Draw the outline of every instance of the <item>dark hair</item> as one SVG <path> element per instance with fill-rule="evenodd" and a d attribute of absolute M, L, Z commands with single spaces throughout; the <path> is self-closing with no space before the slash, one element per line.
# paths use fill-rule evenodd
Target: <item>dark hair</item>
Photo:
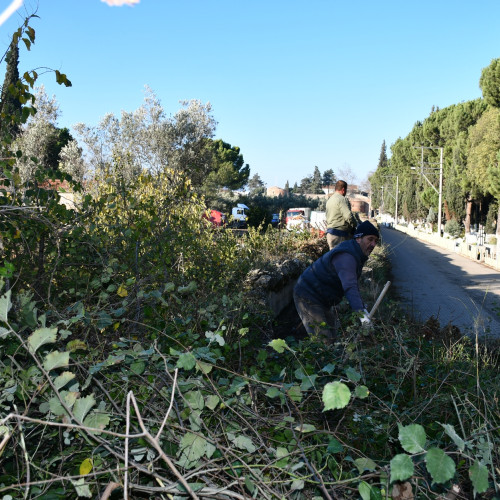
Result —
<path fill-rule="evenodd" d="M 347 186 L 348 186 L 346 182 L 342 180 L 338 180 L 335 185 L 335 191 L 341 192 L 343 189 L 347 190 Z"/>

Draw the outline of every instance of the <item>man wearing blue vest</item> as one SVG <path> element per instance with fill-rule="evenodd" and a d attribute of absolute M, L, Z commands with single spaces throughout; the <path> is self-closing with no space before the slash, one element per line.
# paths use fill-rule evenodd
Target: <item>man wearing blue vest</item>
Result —
<path fill-rule="evenodd" d="M 353 230 L 357 227 L 358 222 L 351 210 L 350 203 L 346 197 L 347 187 L 347 182 L 340 180 L 335 183 L 335 192 L 328 200 L 326 204 L 326 217 L 327 227 L 326 236 L 329 249 L 332 250 L 335 246 L 352 237 Z"/>
<path fill-rule="evenodd" d="M 346 297 L 352 309 L 360 313 L 360 320 L 363 326 L 371 325 L 371 321 L 360 294 L 358 283 L 364 264 L 375 247 L 379 240 L 379 230 L 367 220 L 356 227 L 354 238 L 341 243 L 318 259 L 303 272 L 294 288 L 294 300 L 297 311 L 308 334 L 312 335 L 317 334 L 325 343 L 330 344 L 335 341 L 337 326 L 337 316 L 332 307 L 341 302 L 342 298 Z"/>

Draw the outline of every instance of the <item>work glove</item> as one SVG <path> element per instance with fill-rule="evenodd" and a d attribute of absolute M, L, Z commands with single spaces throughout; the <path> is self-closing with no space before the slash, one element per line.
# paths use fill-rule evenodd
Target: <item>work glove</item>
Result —
<path fill-rule="evenodd" d="M 371 319 L 370 319 L 368 310 L 364 308 L 361 312 L 360 321 L 362 329 L 367 333 L 371 332 L 373 328 L 373 324 Z"/>

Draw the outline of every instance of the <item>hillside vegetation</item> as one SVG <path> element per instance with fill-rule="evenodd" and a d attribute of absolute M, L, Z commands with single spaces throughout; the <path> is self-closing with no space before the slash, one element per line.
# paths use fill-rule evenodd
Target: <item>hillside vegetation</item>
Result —
<path fill-rule="evenodd" d="M 38 76 L 30 72 L 7 88 L 20 107 L 2 110 L 2 186 L 0 190 L 0 230 L 2 253 L 0 268 L 0 492 L 4 499 L 21 498 L 55 499 L 92 498 L 224 499 L 449 498 L 499 498 L 499 458 L 498 351 L 492 346 L 479 346 L 451 329 L 441 331 L 431 322 L 417 326 L 402 315 L 396 300 L 385 300 L 378 313 L 375 329 L 365 336 L 348 307 L 342 308 L 340 341 L 329 348 L 312 338 L 273 338 L 273 318 L 244 285 L 249 272 L 292 257 L 309 263 L 316 243 L 310 235 L 251 226 L 245 236 L 205 224 L 205 200 L 184 171 L 169 167 L 155 173 L 142 169 L 133 176 L 124 176 L 130 158 L 115 156 L 86 195 L 69 175 L 14 148 L 13 137 L 34 112 L 32 90 Z M 365 301 L 372 305 L 390 273 L 383 245 L 370 258 L 362 285 Z M 77 196 L 77 210 L 60 205 L 55 185 L 65 182 Z M 31 161 L 34 171 L 27 180 L 20 175 L 19 158 Z M 35 40 L 27 22 L 17 34 L 29 44 Z M 56 79 L 69 85 L 67 78 L 56 71 Z"/>

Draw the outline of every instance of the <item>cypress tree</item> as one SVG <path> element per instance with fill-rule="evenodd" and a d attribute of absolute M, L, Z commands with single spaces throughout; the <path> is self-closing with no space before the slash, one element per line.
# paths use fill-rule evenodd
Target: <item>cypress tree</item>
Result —
<path fill-rule="evenodd" d="M 2 88 L 0 104 L 1 125 L 4 133 L 6 132 L 13 137 L 19 133 L 20 129 L 18 119 L 21 115 L 22 109 L 22 105 L 17 96 L 13 95 L 10 90 L 11 86 L 16 86 L 19 81 L 19 73 L 18 69 L 19 55 L 18 41 L 15 37 L 11 43 L 9 50 L 6 55 L 6 72 Z"/>

